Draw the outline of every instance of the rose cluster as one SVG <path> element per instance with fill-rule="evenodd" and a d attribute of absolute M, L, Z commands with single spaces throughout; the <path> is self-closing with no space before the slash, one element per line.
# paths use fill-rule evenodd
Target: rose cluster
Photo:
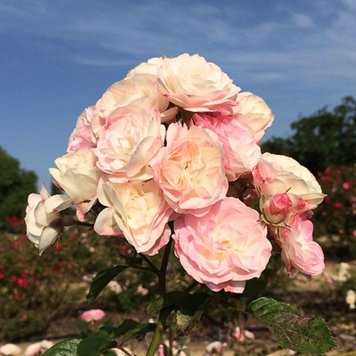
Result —
<path fill-rule="evenodd" d="M 131 70 L 124 79 L 111 85 L 97 102 L 82 112 L 69 139 L 67 153 L 55 160 L 56 168 L 49 169 L 55 183 L 64 193 L 50 196 L 44 187 L 39 194 L 30 194 L 26 217 L 27 235 L 41 253 L 57 239 L 64 226 L 75 223 L 65 212 L 70 206 L 75 206 L 77 221 L 86 222 L 92 218 L 94 230 L 101 235 L 123 237 L 138 253 L 153 255 L 158 253 L 171 237 L 171 225 L 174 230 L 175 253 L 186 272 L 197 281 L 205 284 L 213 291 L 243 292 L 247 280 L 260 276 L 268 263 L 272 250 L 271 240 L 275 240 L 282 252 L 282 258 L 289 272 L 298 271 L 308 275 L 316 275 L 324 269 L 323 252 L 312 236 L 311 212 L 324 198 L 319 185 L 311 173 L 292 158 L 261 152 L 258 142 L 274 119 L 273 113 L 263 99 L 249 92 L 242 92 L 218 66 L 197 55 L 183 54 L 174 58 L 153 58 Z"/>

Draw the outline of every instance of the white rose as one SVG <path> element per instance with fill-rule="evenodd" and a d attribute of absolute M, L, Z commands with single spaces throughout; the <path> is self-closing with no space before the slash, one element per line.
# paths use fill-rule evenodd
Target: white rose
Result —
<path fill-rule="evenodd" d="M 96 166 L 96 157 L 92 149 L 88 148 L 89 149 L 83 149 L 79 151 L 70 153 L 56 159 L 55 161 L 57 168 L 50 168 L 49 171 L 55 181 L 73 200 L 76 205 L 85 201 L 90 201 L 95 200 L 98 181 L 102 173 L 100 171 Z"/>
<path fill-rule="evenodd" d="M 101 204 L 108 207 L 100 213 L 95 223 L 94 230 L 98 233 L 109 230 L 114 230 L 111 223 L 113 217 L 118 227 L 122 232 L 129 243 L 140 253 L 145 253 L 151 255 L 157 253 L 160 248 L 169 241 L 169 231 L 167 223 L 172 210 L 165 201 L 158 187 L 154 181 L 150 180 L 145 182 L 120 184 L 100 181 L 98 191 L 98 198 Z"/>
<path fill-rule="evenodd" d="M 255 141 L 258 142 L 264 134 L 266 129 L 272 125 L 274 118 L 273 112 L 262 98 L 253 94 L 249 92 L 242 92 L 238 94 L 237 101 L 239 105 L 238 116 L 239 121 L 243 122 L 246 126 L 250 128 L 254 134 Z"/>
<path fill-rule="evenodd" d="M 146 62 L 144 62 L 140 64 L 128 72 L 126 78 L 131 78 L 136 75 L 139 74 L 143 74 L 148 76 L 152 78 L 152 80 L 156 80 L 158 72 L 158 70 L 161 65 L 163 61 L 163 57 L 155 57 L 150 59 Z"/>
<path fill-rule="evenodd" d="M 275 195 L 287 193 L 292 202 L 293 209 L 295 209 L 299 212 L 316 208 L 322 201 L 325 195 L 322 192 L 319 184 L 311 172 L 305 167 L 301 165 L 295 160 L 286 156 L 268 153 L 264 153 L 261 157 L 253 172 L 254 182 L 255 186 L 264 198 L 268 198 Z"/>
<path fill-rule="evenodd" d="M 71 201 L 69 197 L 64 195 L 58 195 L 50 196 L 50 195 L 44 186 L 41 187 L 40 194 L 31 193 L 28 198 L 28 205 L 26 209 L 26 214 L 25 219 L 27 231 L 27 236 L 31 242 L 33 242 L 38 249 L 41 255 L 45 249 L 54 243 L 57 239 L 61 231 L 63 225 L 61 221 L 62 219 L 60 212 L 61 211 L 67 208 L 71 205 Z"/>
<path fill-rule="evenodd" d="M 237 95 L 240 89 L 233 84 L 231 79 L 215 64 L 207 61 L 202 57 L 197 54 L 192 56 L 188 54 L 183 54 L 174 58 L 164 58 L 162 64 L 159 68 L 157 81 L 162 93 L 169 101 L 182 108 L 188 111 L 197 112 L 212 112 L 217 111 L 228 114 L 233 112 L 236 105 L 236 101 Z"/>
<path fill-rule="evenodd" d="M 159 92 L 157 85 L 150 76 L 147 76 L 143 74 L 139 74 L 112 84 L 106 91 L 96 104 L 95 106 L 99 116 L 106 119 L 115 109 L 124 107 L 128 105 L 135 105 L 145 109 L 149 109 L 156 108 L 161 113 L 165 112 L 169 104 L 168 100 Z"/>
<path fill-rule="evenodd" d="M 9 343 L 0 347 L 0 354 L 3 355 L 16 355 L 20 353 L 21 353 L 21 348 L 15 344 Z"/>

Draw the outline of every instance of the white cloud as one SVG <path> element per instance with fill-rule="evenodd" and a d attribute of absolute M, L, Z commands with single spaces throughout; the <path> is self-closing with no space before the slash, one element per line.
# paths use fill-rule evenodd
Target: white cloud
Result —
<path fill-rule="evenodd" d="M 354 68 L 356 60 L 354 14 L 355 6 L 353 0 L 345 0 L 339 6 L 334 2 L 316 1 L 312 3 L 307 1 L 300 1 L 298 7 L 287 7 L 286 3 L 264 18 L 252 6 L 235 6 L 230 2 L 215 5 L 205 2 L 189 2 L 143 1 L 135 3 L 129 1 L 113 2 L 88 1 L 85 5 L 66 1 L 51 3 L 44 1 L 27 0 L 18 2 L 6 1 L 0 4 L 0 16 L 6 20 L 1 22 L 0 29 L 17 33 L 21 36 L 32 35 L 31 39 L 47 39 L 53 48 L 57 42 L 67 60 L 87 65 L 100 66 L 128 65 L 158 55 L 175 55 L 183 52 L 200 53 L 209 59 L 215 61 L 225 69 L 233 70 L 233 75 L 237 77 L 243 70 L 255 80 L 274 82 L 294 78 L 302 79 L 313 85 L 324 85 L 338 76 L 351 80 L 356 79 Z"/>

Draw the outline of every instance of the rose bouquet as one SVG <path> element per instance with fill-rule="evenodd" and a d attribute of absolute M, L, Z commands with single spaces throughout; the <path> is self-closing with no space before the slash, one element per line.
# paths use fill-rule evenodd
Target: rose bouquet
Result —
<path fill-rule="evenodd" d="M 278 250 L 289 274 L 298 271 L 309 276 L 317 275 L 325 269 L 322 249 L 313 239 L 312 210 L 323 201 L 324 195 L 314 176 L 294 159 L 285 156 L 266 153 L 262 154 L 258 143 L 274 119 L 273 113 L 263 99 L 249 92 L 242 92 L 218 66 L 197 55 L 183 54 L 174 58 L 153 58 L 131 70 L 124 79 L 111 85 L 97 102 L 82 112 L 69 139 L 67 153 L 55 160 L 56 168 L 50 169 L 54 184 L 64 193 L 51 196 L 43 186 L 40 193 L 29 196 L 26 214 L 27 236 L 39 250 L 40 254 L 57 240 L 66 226 L 77 224 L 91 226 L 97 234 L 122 238 L 135 250 L 134 257 L 126 258 L 126 264 L 99 273 L 92 284 L 88 297 L 96 297 L 109 281 L 124 269 L 129 267 L 149 269 L 159 277 L 160 297 L 147 308 L 160 313 L 156 324 L 124 323 L 116 329 L 103 329 L 107 344 L 101 343 L 101 352 L 120 336 L 129 334 L 136 336 L 155 331 L 147 354 L 152 355 L 159 346 L 168 316 L 172 312 L 184 313 L 183 304 L 198 302 L 197 307 L 206 304 L 208 297 L 191 293 L 195 283 L 204 284 L 211 290 L 243 294 L 247 282 L 260 276 L 267 266 L 273 250 Z M 194 283 L 185 291 L 166 291 L 166 271 L 172 243 L 175 255 Z M 262 307 L 270 307 L 270 300 L 259 300 L 248 308 L 256 315 Z M 80 354 L 88 341 L 84 338 L 73 343 Z M 161 266 L 157 268 L 150 256 L 162 253 Z M 194 310 L 187 315 L 194 319 Z"/>

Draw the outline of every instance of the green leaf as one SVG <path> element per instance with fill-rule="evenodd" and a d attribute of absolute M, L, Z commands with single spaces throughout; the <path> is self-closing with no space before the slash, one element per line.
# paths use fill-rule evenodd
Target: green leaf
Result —
<path fill-rule="evenodd" d="M 98 296 L 108 283 L 120 273 L 129 267 L 131 267 L 127 265 L 117 265 L 101 271 L 96 275 L 91 284 L 89 292 L 87 295 L 87 300 L 92 301 Z"/>
<path fill-rule="evenodd" d="M 138 322 L 130 319 L 126 319 L 117 327 L 113 328 L 112 331 L 115 335 L 116 336 L 121 336 L 125 334 L 131 330 L 137 327 L 139 324 Z"/>
<path fill-rule="evenodd" d="M 44 353 L 44 356 L 73 356 L 77 355 L 77 351 L 79 343 L 83 340 L 82 339 L 76 338 L 73 339 L 65 340 L 56 344 L 49 349 Z"/>
<path fill-rule="evenodd" d="M 121 342 L 123 343 L 131 339 L 139 339 L 145 336 L 146 333 L 154 331 L 156 327 L 156 323 L 140 323 L 136 321 L 130 319 L 126 319 L 117 327 L 113 328 L 105 327 L 101 328 L 101 330 L 105 330 L 111 332 L 116 337 L 121 337 Z"/>
<path fill-rule="evenodd" d="M 76 323 L 78 328 L 81 332 L 81 336 L 84 337 L 86 337 L 90 332 L 91 331 L 88 323 L 82 320 L 78 320 Z"/>
<path fill-rule="evenodd" d="M 154 313 L 171 306 L 173 310 L 178 308 L 184 308 L 186 314 L 192 315 L 196 310 L 200 304 L 204 302 L 208 298 L 210 298 L 210 295 L 206 293 L 202 293 L 190 294 L 189 292 L 179 291 L 173 291 L 166 294 L 155 300 L 148 305 L 147 312 L 149 314 Z"/>
<path fill-rule="evenodd" d="M 102 351 L 115 347 L 116 344 L 113 339 L 113 335 L 106 332 L 101 329 L 98 334 L 89 336 L 85 338 L 79 343 L 77 353 L 78 356 L 83 356 L 100 355 Z"/>
<path fill-rule="evenodd" d="M 178 291 L 168 293 L 154 301 L 149 305 L 147 310 L 149 314 L 165 309 L 167 309 L 168 315 L 171 310 L 177 310 L 176 316 L 177 330 L 179 335 L 184 335 L 190 332 L 199 321 L 207 305 L 211 298 L 210 294 L 202 293 L 191 294 L 188 292 Z"/>
<path fill-rule="evenodd" d="M 181 336 L 189 334 L 199 322 L 203 313 L 206 309 L 208 305 L 211 300 L 211 296 L 207 294 L 203 293 L 198 293 L 191 295 L 182 301 L 177 305 L 178 309 L 176 315 L 176 323 L 178 335 Z"/>
<path fill-rule="evenodd" d="M 169 292 L 150 303 L 147 308 L 147 313 L 150 314 L 157 312 L 165 308 L 169 307 L 178 303 L 189 295 L 190 294 L 182 291 L 175 291 L 173 292 Z"/>
<path fill-rule="evenodd" d="M 297 308 L 287 303 L 277 301 L 271 298 L 262 297 L 252 302 L 248 305 L 247 311 L 251 313 L 269 328 L 277 342 L 281 347 L 291 349 L 303 353 L 322 354 L 331 350 L 337 346 L 325 321 L 319 317 L 313 318 L 301 316 Z"/>
<path fill-rule="evenodd" d="M 148 332 L 152 332 L 156 329 L 156 324 L 154 323 L 141 323 L 143 324 L 139 324 L 134 328 L 129 331 L 123 335 L 122 343 L 124 343 L 132 339 L 143 339 Z"/>

